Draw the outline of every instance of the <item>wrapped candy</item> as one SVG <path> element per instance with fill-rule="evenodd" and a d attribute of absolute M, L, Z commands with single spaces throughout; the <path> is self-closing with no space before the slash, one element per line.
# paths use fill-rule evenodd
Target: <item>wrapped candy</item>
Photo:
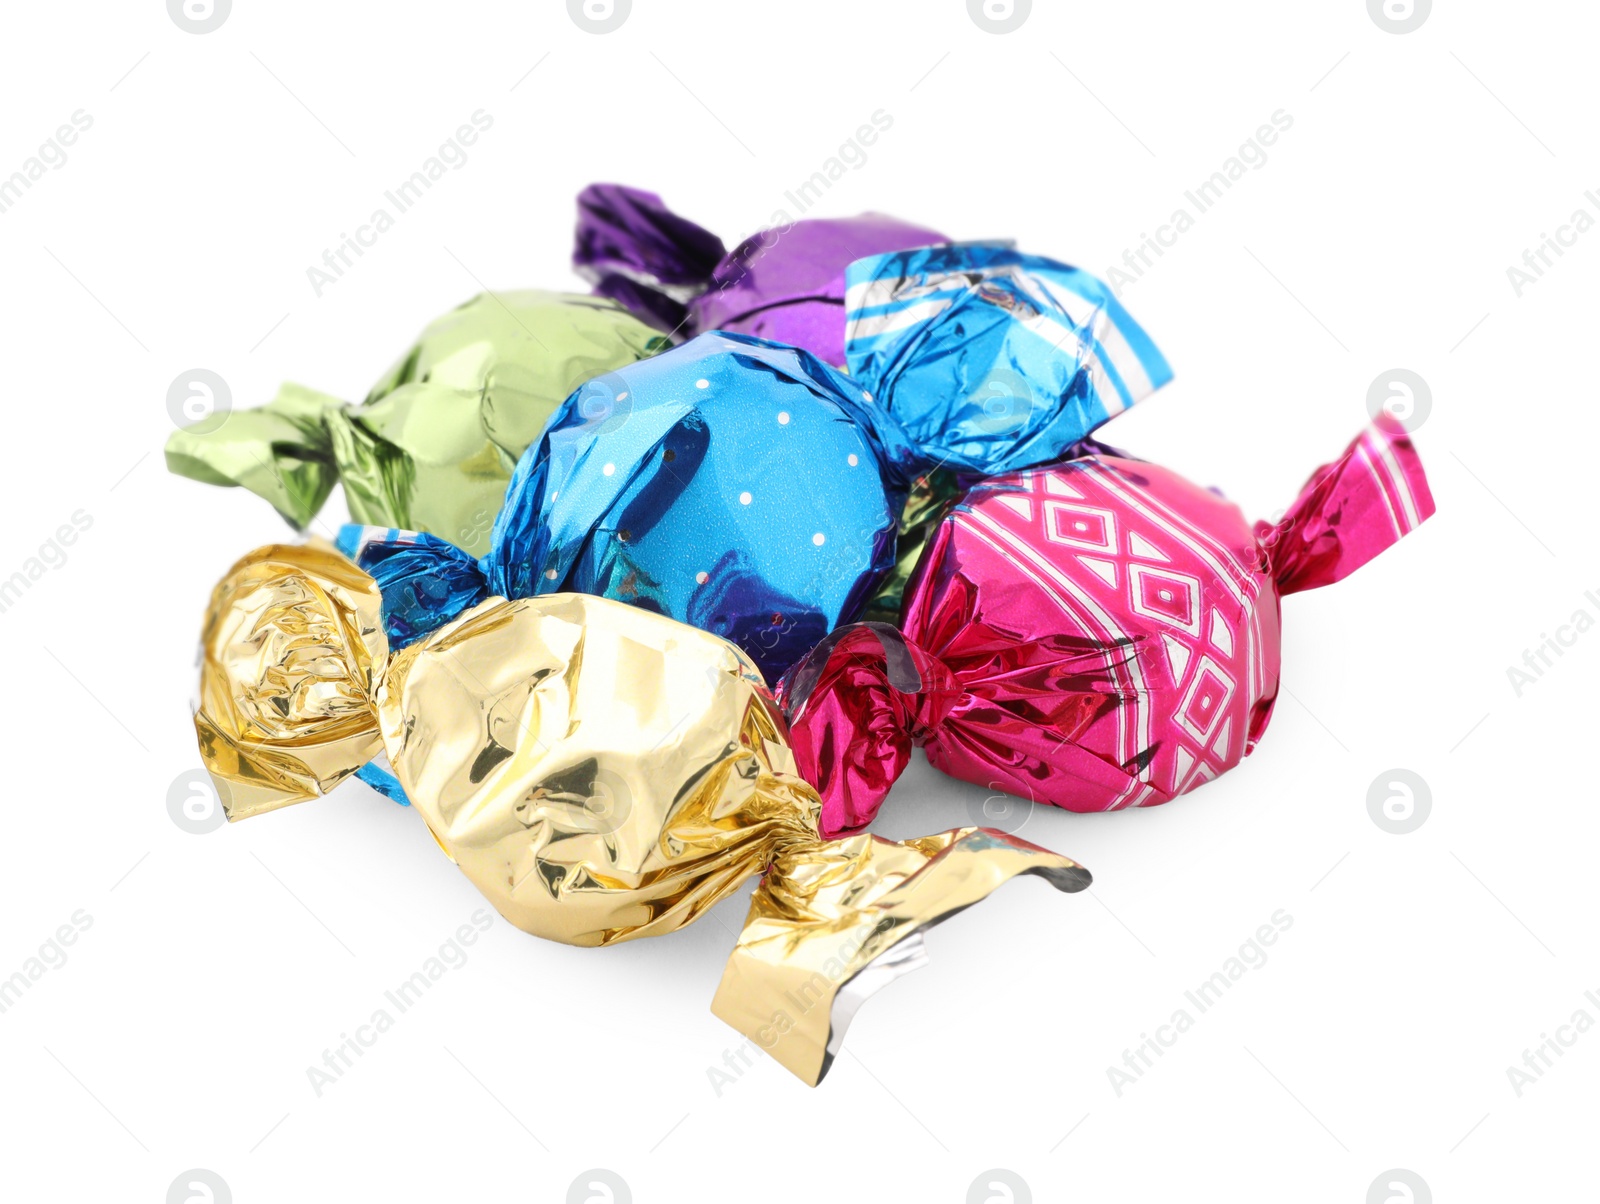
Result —
<path fill-rule="evenodd" d="M 231 820 L 325 794 L 381 744 L 436 842 L 506 919 L 526 932 L 571 944 L 597 946 L 672 932 L 698 918 L 752 875 L 762 875 L 712 1009 L 808 1084 L 821 1081 L 862 998 L 923 962 L 923 932 L 1018 875 L 1035 874 L 1068 893 L 1088 886 L 1089 874 L 1070 860 L 994 830 L 965 828 L 902 843 L 864 835 L 832 842 L 818 837 L 818 797 L 796 773 L 782 719 L 752 663 L 728 642 L 653 613 L 600 598 L 562 593 L 517 601 L 491 598 L 388 660 L 376 585 L 329 548 L 266 547 L 241 560 L 215 590 L 203 635 L 202 710 L 195 716 L 201 751 Z"/>
<path fill-rule="evenodd" d="M 270 404 L 182 428 L 169 438 L 166 453 L 170 471 L 212 484 L 244 486 L 269 501 L 296 530 L 304 530 L 340 480 L 352 515 L 361 522 L 431 531 L 475 553 L 484 551 L 513 467 L 559 404 L 584 380 L 652 355 L 667 341 L 614 304 L 598 298 L 531 291 L 481 294 L 430 324 L 358 406 L 288 383 Z"/>
<path fill-rule="evenodd" d="M 647 322 L 684 339 L 712 329 L 747 334 L 802 347 L 833 366 L 843 366 L 845 269 L 856 258 L 946 241 L 940 233 L 875 213 L 840 219 L 808 219 L 780 224 L 751 236 L 728 254 L 720 237 L 669 211 L 656 194 L 616 184 L 593 184 L 578 196 L 579 218 L 573 256 L 574 269 L 593 282 L 597 293 L 615 300 Z"/>
<path fill-rule="evenodd" d="M 1089 431 L 1171 380 L 1171 370 L 1153 342 L 1098 280 L 1040 257 L 1022 255 L 1005 244 L 975 244 L 880 255 L 851 264 L 848 274 L 849 368 L 854 377 L 878 381 L 886 404 L 902 415 L 915 442 L 935 453 L 914 481 L 901 520 L 897 562 L 869 603 L 866 618 L 892 621 L 898 615 L 904 587 L 936 520 L 966 486 L 1000 472 L 1074 457 Z M 969 399 L 962 422 L 948 422 L 938 399 L 949 396 Z M 1063 405 L 1040 406 L 1039 396 L 1061 396 Z"/>
<path fill-rule="evenodd" d="M 194 719 L 202 759 L 216 782 L 228 818 L 239 819 L 324 794 L 367 764 L 383 748 L 372 717 L 372 705 L 389 653 L 380 618 L 380 598 L 370 578 L 332 548 L 314 543 L 303 546 L 266 546 L 239 560 L 213 590 L 201 639 L 201 695 Z"/>
<path fill-rule="evenodd" d="M 867 590 L 892 562 L 898 491 L 912 453 L 894 423 L 885 423 L 847 379 L 805 353 L 741 336 L 708 334 L 636 366 L 589 383 L 573 395 L 517 469 L 486 554 L 478 561 L 437 539 L 381 530 L 342 531 L 340 545 L 382 584 L 388 634 L 397 647 L 425 634 L 484 597 L 576 592 L 606 596 L 652 609 L 729 639 L 750 655 L 771 678 L 864 604 Z"/>
<path fill-rule="evenodd" d="M 737 643 L 771 681 L 838 624 L 856 619 L 895 563 L 897 527 L 909 486 L 936 471 L 983 474 L 1059 457 L 1101 423 L 1171 377 L 1158 351 L 1100 281 L 1075 269 L 997 246 L 969 244 L 857 262 L 862 284 L 852 317 L 852 377 L 801 350 L 741 335 L 711 333 L 585 384 L 565 403 L 516 469 L 486 554 L 476 559 L 436 539 L 383 529 L 346 532 L 340 542 L 383 586 L 385 620 L 396 646 L 418 638 L 484 597 L 580 592 L 630 601 Z"/>
<path fill-rule="evenodd" d="M 1340 580 L 1419 525 L 1435 508 L 1419 460 L 1402 425 L 1383 414 L 1339 458 L 1316 473 L 1280 522 L 1249 525 L 1234 505 L 1163 468 L 1105 451 L 1036 470 L 1007 474 L 976 487 L 941 522 L 912 579 L 899 629 L 867 623 L 837 630 L 791 670 L 778 688 L 798 766 L 823 799 L 822 832 L 832 837 L 870 824 L 917 743 L 933 765 L 959 779 L 1084 813 L 1164 803 L 1234 767 L 1261 739 L 1280 685 L 1279 597 Z"/>

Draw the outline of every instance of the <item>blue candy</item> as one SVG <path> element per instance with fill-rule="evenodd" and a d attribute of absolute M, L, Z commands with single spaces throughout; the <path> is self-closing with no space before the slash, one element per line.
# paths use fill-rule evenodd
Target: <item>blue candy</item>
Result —
<path fill-rule="evenodd" d="M 917 475 L 939 467 L 986 475 L 1052 461 L 1110 417 L 1171 378 L 1165 360 L 1104 284 L 1084 273 L 995 243 L 926 248 L 859 260 L 848 269 L 847 376 L 798 348 L 716 331 L 582 385 L 559 409 L 513 475 L 486 554 L 479 561 L 433 535 L 347 527 L 339 544 L 381 584 L 388 637 L 396 649 L 432 631 L 485 597 L 580 591 L 630 602 L 718 634 L 745 649 L 771 682 L 837 625 L 854 620 L 895 560 L 896 526 L 908 489 Z"/>
<path fill-rule="evenodd" d="M 1173 373 L 1161 353 L 1102 281 L 1076 268 L 1017 252 L 1004 243 L 942 245 L 855 260 L 846 270 L 846 359 L 853 378 L 862 381 L 907 432 L 926 462 L 962 473 L 990 476 L 1055 461 L 1076 441 L 1171 379 Z"/>

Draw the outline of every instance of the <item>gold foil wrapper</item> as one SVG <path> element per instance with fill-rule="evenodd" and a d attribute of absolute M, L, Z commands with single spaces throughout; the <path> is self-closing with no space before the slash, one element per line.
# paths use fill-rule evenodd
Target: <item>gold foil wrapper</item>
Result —
<path fill-rule="evenodd" d="M 771 861 L 778 850 L 814 838 L 819 801 L 796 774 L 777 710 L 763 699 L 759 675 L 734 646 L 714 636 L 622 603 L 585 595 L 560 594 L 515 601 L 491 599 L 398 656 L 380 693 L 382 725 L 392 767 L 445 851 L 511 923 L 538 936 L 577 945 L 601 945 L 673 931 L 694 919 Z"/>
<path fill-rule="evenodd" d="M 440 846 L 507 920 L 527 932 L 574 945 L 597 946 L 671 932 L 698 918 L 752 875 L 764 874 L 712 1009 L 810 1085 L 820 1081 L 861 998 L 922 960 L 921 933 L 1019 874 L 1039 874 L 1064 891 L 1083 889 L 1090 876 L 1070 860 L 998 832 L 968 828 L 901 844 L 866 835 L 826 842 L 818 834 L 819 799 L 796 772 L 784 722 L 753 664 L 731 643 L 651 612 L 589 595 L 558 594 L 523 600 L 490 599 L 393 658 L 374 691 L 354 685 L 371 677 L 319 668 L 330 710 L 352 721 L 339 756 L 317 767 L 340 775 L 372 731 L 351 713 L 375 700 L 389 762 Z M 234 657 L 230 679 L 242 685 L 278 680 L 266 660 L 304 667 L 294 632 L 328 642 L 327 615 L 365 596 L 346 582 L 335 595 L 326 562 L 315 561 L 316 578 L 296 590 L 269 570 L 283 567 L 282 549 L 266 549 L 262 583 L 236 569 L 218 593 L 212 622 L 253 642 L 260 658 Z M 235 744 L 263 736 L 251 762 L 275 765 L 292 750 L 263 724 Z M 293 799 L 308 797 L 304 779 L 283 775 Z M 340 646 L 374 666 L 369 644 Z M 336 659 L 333 642 L 305 643 Z"/>
<path fill-rule="evenodd" d="M 995 830 L 968 827 L 901 843 L 866 834 L 833 841 L 816 841 L 781 852 L 754 893 L 746 922 L 712 1003 L 713 1013 L 746 1035 L 797 1076 L 814 1086 L 827 1073 L 853 1014 L 864 998 L 905 972 L 925 964 L 922 935 L 930 927 L 979 901 L 1014 876 L 1036 874 L 1066 893 L 1090 886 L 1090 872 L 1071 860 Z"/>
<path fill-rule="evenodd" d="M 230 821 L 323 795 L 372 759 L 382 748 L 374 707 L 374 688 L 389 657 L 376 583 L 328 544 L 262 547 L 236 563 L 213 591 L 202 634 L 200 707 L 194 718 L 201 753 Z"/>

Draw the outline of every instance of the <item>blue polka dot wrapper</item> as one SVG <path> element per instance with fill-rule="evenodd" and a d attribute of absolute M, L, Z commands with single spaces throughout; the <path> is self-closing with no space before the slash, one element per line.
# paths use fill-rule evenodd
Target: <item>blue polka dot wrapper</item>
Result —
<path fill-rule="evenodd" d="M 996 244 L 963 244 L 858 259 L 847 271 L 847 374 L 792 346 L 727 332 L 703 333 L 671 351 L 595 378 L 570 395 L 514 472 L 486 554 L 476 559 L 432 535 L 350 527 L 339 543 L 382 588 L 385 627 L 395 647 L 422 637 L 484 598 L 579 592 L 621 600 L 710 631 L 740 647 L 772 682 L 835 627 L 857 619 L 896 563 L 900 520 L 908 493 L 919 479 L 942 467 L 979 476 L 1058 459 L 1103 422 L 1171 378 L 1165 359 L 1102 283 L 1084 272 Z"/>

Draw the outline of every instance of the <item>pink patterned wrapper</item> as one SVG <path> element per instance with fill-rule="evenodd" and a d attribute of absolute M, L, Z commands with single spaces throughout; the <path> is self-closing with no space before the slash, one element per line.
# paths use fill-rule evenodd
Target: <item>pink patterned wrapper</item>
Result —
<path fill-rule="evenodd" d="M 900 630 L 876 622 L 839 628 L 786 674 L 779 687 L 799 768 L 823 796 L 823 831 L 831 838 L 869 825 L 917 743 L 943 772 L 991 789 L 1085 813 L 1162 804 L 1234 767 L 1257 744 L 1269 721 L 1280 683 L 1280 596 L 1337 582 L 1418 526 L 1435 509 L 1420 461 L 1403 426 L 1383 414 L 1334 461 L 1315 472 L 1281 522 L 1249 524 L 1237 506 L 1159 466 L 1105 452 L 987 480 L 951 509 L 930 541 L 906 595 Z"/>

